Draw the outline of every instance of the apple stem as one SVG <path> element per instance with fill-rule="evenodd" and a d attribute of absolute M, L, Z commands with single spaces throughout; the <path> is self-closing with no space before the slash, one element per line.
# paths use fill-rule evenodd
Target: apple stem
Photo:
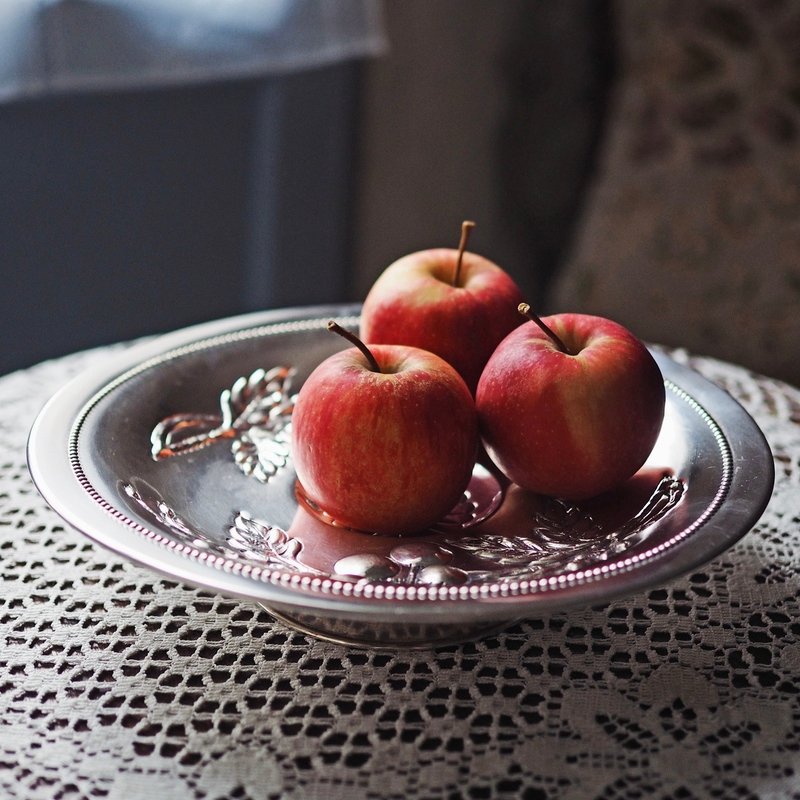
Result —
<path fill-rule="evenodd" d="M 522 303 L 517 307 L 520 314 L 536 324 L 554 343 L 560 351 L 568 355 L 573 355 L 566 346 L 561 338 L 549 327 L 543 322 L 541 318 L 532 311 L 530 305 L 526 303 Z"/>
<path fill-rule="evenodd" d="M 381 373 L 382 371 L 376 359 L 373 354 L 365 344 L 353 333 L 345 329 L 333 320 L 329 320 L 327 324 L 327 329 L 339 335 L 344 338 L 360 350 L 370 364 L 372 371 Z"/>
<path fill-rule="evenodd" d="M 477 224 L 472 221 L 463 221 L 461 228 L 461 236 L 458 249 L 458 254 L 452 284 L 455 288 L 459 286 L 463 257 L 467 244 L 471 230 Z"/>

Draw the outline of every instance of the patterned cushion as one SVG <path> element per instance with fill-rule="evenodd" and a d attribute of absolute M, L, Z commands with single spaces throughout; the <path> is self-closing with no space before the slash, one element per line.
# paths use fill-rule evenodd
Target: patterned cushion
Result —
<path fill-rule="evenodd" d="M 624 0 L 617 7 L 621 50 L 620 78 L 597 171 L 576 236 L 574 248 L 556 282 L 551 303 L 554 310 L 576 310 L 613 317 L 630 327 L 643 338 L 717 356 L 800 385 L 800 362 L 794 353 L 800 343 L 800 131 L 800 2 L 727 3 L 689 0 L 660 0 L 648 3 Z"/>

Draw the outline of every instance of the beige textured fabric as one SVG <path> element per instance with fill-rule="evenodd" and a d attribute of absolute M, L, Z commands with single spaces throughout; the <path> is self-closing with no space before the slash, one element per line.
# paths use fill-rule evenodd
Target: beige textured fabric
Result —
<path fill-rule="evenodd" d="M 562 272 L 553 296 L 553 310 L 577 310 L 612 317 L 627 325 L 643 338 L 734 361 L 800 386 L 800 34 L 800 2 L 711 2 L 707 0 L 622 0 L 617 5 L 621 46 L 620 79 L 596 178 L 587 202 L 573 253 Z"/>

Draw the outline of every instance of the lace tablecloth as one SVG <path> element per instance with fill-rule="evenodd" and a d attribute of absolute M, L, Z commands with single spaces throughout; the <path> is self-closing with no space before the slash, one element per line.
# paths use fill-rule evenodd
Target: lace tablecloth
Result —
<path fill-rule="evenodd" d="M 47 398 L 76 372 L 110 355 L 95 349 L 0 378 L 0 551 L 3 583 L 0 595 L 0 795 L 4 798 L 136 798 L 160 799 L 273 798 L 575 798 L 687 800 L 694 798 L 800 798 L 800 390 L 718 361 L 675 354 L 737 397 L 762 427 L 774 452 L 777 474 L 773 497 L 760 523 L 733 548 L 691 576 L 605 607 L 575 610 L 529 621 L 480 642 L 421 652 L 374 652 L 321 643 L 284 627 L 255 606 L 169 582 L 101 550 L 62 523 L 36 492 L 25 469 L 25 439 L 35 414 Z"/>

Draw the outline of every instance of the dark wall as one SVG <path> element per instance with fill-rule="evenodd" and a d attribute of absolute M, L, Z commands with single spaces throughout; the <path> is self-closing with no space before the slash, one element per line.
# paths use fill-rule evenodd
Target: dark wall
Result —
<path fill-rule="evenodd" d="M 606 112 L 615 74 L 615 22 L 611 4 L 603 0 L 564 0 L 541 2 L 522 0 L 488 3 L 483 0 L 406 0 L 386 3 L 386 27 L 391 47 L 387 55 L 365 66 L 362 158 L 358 203 L 357 286 L 363 297 L 379 273 L 393 260 L 418 248 L 456 246 L 463 218 L 477 221 L 469 246 L 508 269 L 535 307 L 545 311 L 550 282 L 566 259 L 606 126 Z"/>
<path fill-rule="evenodd" d="M 259 82 L 248 81 L 189 88 L 70 96 L 0 105 L 0 318 L 0 374 L 66 352 L 259 308 L 346 299 L 351 161 L 358 67 L 354 62 Z"/>

